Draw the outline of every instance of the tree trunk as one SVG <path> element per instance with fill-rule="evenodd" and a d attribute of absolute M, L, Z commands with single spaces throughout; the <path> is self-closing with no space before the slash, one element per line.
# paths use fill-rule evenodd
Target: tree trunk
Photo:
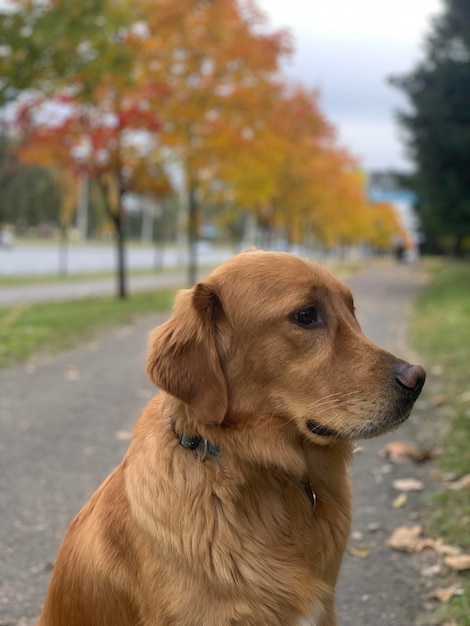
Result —
<path fill-rule="evenodd" d="M 117 249 L 117 268 L 118 290 L 118 297 L 121 299 L 127 299 L 127 282 L 125 256 L 125 237 L 123 220 L 122 209 L 120 205 L 115 221 Z"/>
<path fill-rule="evenodd" d="M 191 286 L 195 284 L 197 280 L 197 266 L 198 262 L 197 253 L 198 231 L 198 210 L 194 186 L 191 185 L 189 190 L 188 233 L 189 259 L 188 257 L 188 285 Z"/>
<path fill-rule="evenodd" d="M 456 258 L 462 258 L 464 255 L 464 249 L 463 244 L 464 236 L 460 234 L 459 234 L 455 236 L 453 248 L 453 256 Z"/>
<path fill-rule="evenodd" d="M 79 175 L 79 196 L 77 206 L 76 224 L 80 240 L 85 241 L 87 240 L 88 226 L 89 196 L 89 177 L 86 171 L 82 171 Z"/>
<path fill-rule="evenodd" d="M 59 276 L 66 276 L 68 273 L 68 231 L 67 226 L 61 225 L 59 229 L 60 236 L 59 238 L 58 261 L 58 272 Z"/>
<path fill-rule="evenodd" d="M 110 180 L 103 177 L 97 179 L 101 190 L 105 209 L 111 219 L 114 226 L 115 232 L 117 259 L 117 296 L 121 299 L 127 298 L 127 276 L 125 258 L 125 245 L 124 216 L 122 202 L 122 198 L 124 191 L 124 187 L 119 179 Z"/>

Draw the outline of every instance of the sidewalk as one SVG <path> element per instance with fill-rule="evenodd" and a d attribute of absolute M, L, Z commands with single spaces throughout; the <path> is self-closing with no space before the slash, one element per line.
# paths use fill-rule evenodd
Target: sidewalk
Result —
<path fill-rule="evenodd" d="M 117 291 L 116 278 L 112 278 L 75 280 L 56 282 L 47 282 L 35 284 L 12 286 L 0 286 L 0 307 L 30 302 L 55 301 L 96 296 L 114 295 Z M 181 287 L 186 285 L 188 275 L 183 271 L 172 273 L 158 273 L 138 276 L 129 274 L 128 281 L 129 293 L 166 287 Z"/>
<path fill-rule="evenodd" d="M 141 320 L 136 326 L 118 328 L 77 349 L 46 359 L 36 359 L 30 363 L 0 371 L 0 509 L 3 513 L 0 534 L 0 626 L 30 626 L 40 609 L 58 545 L 71 519 L 99 484 L 120 460 L 127 447 L 130 433 L 142 407 L 155 391 L 144 375 L 147 338 L 149 330 L 164 320 L 163 314 Z M 394 508 L 391 503 L 397 494 L 390 485 L 395 478 L 414 476 L 426 483 L 428 467 L 424 465 L 390 465 L 377 455 L 385 443 L 398 438 L 418 442 L 425 436 L 419 402 L 412 416 L 397 433 L 360 443 L 353 464 L 354 521 L 349 553 L 345 556 L 337 592 L 337 604 L 341 625 L 411 626 L 423 603 L 423 595 L 414 556 L 393 551 L 384 544 L 396 526 L 416 523 L 423 514 L 420 494 L 410 493 L 406 507 Z M 423 285 L 423 279 L 418 266 L 383 264 L 370 267 L 347 280 L 355 296 L 358 318 L 366 334 L 374 341 L 403 357 L 413 359 L 407 346 L 407 325 L 412 299 Z M 367 555 L 360 559 L 357 549 L 366 547 Z"/>

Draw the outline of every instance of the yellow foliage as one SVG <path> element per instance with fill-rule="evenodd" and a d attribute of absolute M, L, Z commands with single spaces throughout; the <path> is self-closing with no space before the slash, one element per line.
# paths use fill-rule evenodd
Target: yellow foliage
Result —
<path fill-rule="evenodd" d="M 112 62 L 117 46 L 107 46 L 108 40 L 90 42 L 103 63 L 91 63 L 87 76 L 87 87 L 79 102 L 68 99 L 74 113 L 60 126 L 51 124 L 27 137 L 22 152 L 23 159 L 57 167 L 62 204 L 61 221 L 69 223 L 76 201 L 77 187 L 73 172 L 73 153 L 86 146 L 88 157 L 77 164 L 100 182 L 110 214 L 118 215 L 123 188 L 160 197 L 172 192 L 162 164 L 164 158 L 176 160 L 188 188 L 198 198 L 231 208 L 231 220 L 237 210 L 256 214 L 264 223 L 288 232 L 292 240 L 299 242 L 308 235 L 329 245 L 369 242 L 379 248 L 389 247 L 392 235 L 405 234 L 392 205 L 372 205 L 367 202 L 364 177 L 352 155 L 338 145 L 333 127 L 321 112 L 318 93 L 298 85 L 283 85 L 278 74 L 281 60 L 291 52 L 291 38 L 285 31 L 269 32 L 262 14 L 252 2 L 188 0 L 124 0 L 107 5 L 109 23 L 114 25 L 122 50 L 128 52 L 124 66 Z M 145 140 L 132 144 L 131 138 L 142 131 Z M 119 25 L 127 14 L 130 23 Z"/>
<path fill-rule="evenodd" d="M 370 242 L 373 246 L 379 249 L 390 249 L 392 245 L 393 237 L 400 236 L 402 240 L 406 242 L 409 238 L 406 230 L 402 224 L 395 208 L 389 203 L 375 203 L 369 205 L 370 218 L 372 230 L 371 228 Z"/>

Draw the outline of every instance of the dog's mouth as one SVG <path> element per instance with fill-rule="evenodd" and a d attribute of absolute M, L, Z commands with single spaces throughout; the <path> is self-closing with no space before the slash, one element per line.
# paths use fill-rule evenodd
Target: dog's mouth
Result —
<path fill-rule="evenodd" d="M 366 420 L 361 424 L 352 425 L 347 429 L 336 430 L 311 419 L 306 420 L 306 426 L 311 433 L 319 437 L 326 438 L 338 437 L 356 440 L 357 439 L 368 439 L 384 433 L 393 430 L 403 423 L 410 415 L 414 403 L 415 397 L 413 400 L 393 407 L 387 411 L 381 412 L 380 416 L 376 415 Z"/>
<path fill-rule="evenodd" d="M 307 420 L 307 426 L 312 433 L 319 436 L 326 437 L 334 437 L 338 436 L 338 432 L 326 426 L 320 424 L 313 420 Z"/>

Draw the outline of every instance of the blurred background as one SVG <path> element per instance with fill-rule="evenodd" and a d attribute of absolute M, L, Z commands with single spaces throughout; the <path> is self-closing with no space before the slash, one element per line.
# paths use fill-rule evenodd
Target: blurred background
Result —
<path fill-rule="evenodd" d="M 21 274 L 95 272 L 118 268 L 118 296 L 127 296 L 126 270 L 186 265 L 189 283 L 195 280 L 198 263 L 214 263 L 247 246 L 288 250 L 325 258 L 351 259 L 394 253 L 399 259 L 413 260 L 423 251 L 467 254 L 470 223 L 468 149 L 470 142 L 470 6 L 463 0 L 399 0 L 389 5 L 368 0 L 333 0 L 327 4 L 309 0 L 132 0 L 68 2 L 64 0 L 1 0 L 0 7 L 0 277 Z"/>
<path fill-rule="evenodd" d="M 399 431 L 424 449 L 423 460 L 440 456 L 436 464 L 384 464 L 380 443 L 368 442 L 355 459 L 357 493 L 352 550 L 346 557 L 340 611 L 345 623 L 410 624 L 415 606 L 434 614 L 413 623 L 423 626 L 470 626 L 470 445 L 470 286 L 470 0 L 119 0 L 0 0 L 0 423 L 0 625 L 30 626 L 39 611 L 59 540 L 74 513 L 124 453 L 140 407 L 154 391 L 144 379 L 143 357 L 149 329 L 167 317 L 177 287 L 190 284 L 233 253 L 251 246 L 301 253 L 325 264 L 355 288 L 359 316 L 380 344 L 395 336 L 391 349 L 404 357 L 410 346 L 413 361 L 425 364 L 429 377 L 408 430 Z M 397 559 L 384 544 L 393 526 L 407 521 L 462 557 L 454 569 L 428 549 L 426 567 L 411 567 L 408 553 Z M 416 476 L 427 484 L 421 500 L 405 492 L 395 498 L 391 480 Z"/>

